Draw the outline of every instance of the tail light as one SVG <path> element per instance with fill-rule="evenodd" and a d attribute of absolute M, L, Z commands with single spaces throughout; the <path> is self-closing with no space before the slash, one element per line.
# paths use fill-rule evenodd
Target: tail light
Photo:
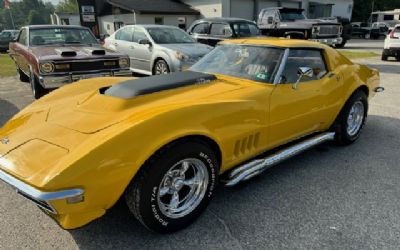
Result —
<path fill-rule="evenodd" d="M 389 35 L 391 39 L 399 39 L 399 37 L 394 34 L 396 34 L 394 30 L 389 34 Z"/>

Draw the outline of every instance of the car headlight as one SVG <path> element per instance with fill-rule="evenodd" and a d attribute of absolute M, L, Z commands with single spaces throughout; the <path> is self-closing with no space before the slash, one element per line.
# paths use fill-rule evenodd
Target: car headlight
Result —
<path fill-rule="evenodd" d="M 119 61 L 119 67 L 122 68 L 126 68 L 130 66 L 130 63 L 128 58 L 120 58 Z"/>
<path fill-rule="evenodd" d="M 177 59 L 182 61 L 183 60 L 188 60 L 189 58 L 189 56 L 180 52 L 176 52 L 175 55 L 175 56 Z"/>
<path fill-rule="evenodd" d="M 313 26 L 312 31 L 313 34 L 316 34 L 320 32 L 320 26 Z"/>
<path fill-rule="evenodd" d="M 50 62 L 44 62 L 46 63 L 41 63 L 40 66 L 40 71 L 43 73 L 50 73 L 54 72 L 54 64 Z"/>

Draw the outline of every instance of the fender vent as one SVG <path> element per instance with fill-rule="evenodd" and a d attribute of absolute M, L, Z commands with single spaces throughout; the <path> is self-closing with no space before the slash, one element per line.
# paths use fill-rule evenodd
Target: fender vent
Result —
<path fill-rule="evenodd" d="M 256 134 L 249 135 L 249 136 L 242 139 L 236 141 L 234 150 L 234 154 L 236 157 L 240 157 L 239 156 L 250 152 L 257 148 L 259 141 L 260 133 L 256 133 Z"/>

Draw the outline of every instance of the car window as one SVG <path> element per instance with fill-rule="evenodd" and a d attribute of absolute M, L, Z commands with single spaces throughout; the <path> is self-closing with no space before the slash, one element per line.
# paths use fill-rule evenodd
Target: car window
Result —
<path fill-rule="evenodd" d="M 289 83 L 304 82 L 321 79 L 323 77 L 327 74 L 327 69 L 321 50 L 299 49 L 291 49 L 282 75 L 281 83 Z M 313 71 L 313 76 L 309 78 L 310 77 L 304 77 L 300 79 L 298 72 L 300 67 L 310 67 Z"/>
<path fill-rule="evenodd" d="M 27 31 L 26 29 L 22 29 L 18 38 L 18 43 L 25 45 L 27 45 Z"/>
<path fill-rule="evenodd" d="M 45 27 L 30 29 L 29 36 L 30 45 L 35 46 L 47 45 L 74 44 L 97 44 L 98 42 L 93 34 L 89 29 L 85 28 L 73 28 L 66 26 L 58 27 Z"/>
<path fill-rule="evenodd" d="M 217 23 L 215 23 L 211 25 L 210 34 L 212 35 L 219 36 L 228 37 L 232 36 L 232 32 L 231 27 L 227 24 Z"/>
<path fill-rule="evenodd" d="M 195 43 L 195 40 L 189 35 L 186 32 L 179 28 L 167 27 L 163 28 L 157 27 L 148 27 L 147 30 L 153 40 L 156 44 L 168 44 Z"/>
<path fill-rule="evenodd" d="M 195 34 L 208 34 L 209 24 L 207 23 L 202 23 L 195 25 L 192 30 L 191 32 Z"/>
<path fill-rule="evenodd" d="M 256 81 L 266 83 L 272 83 L 274 78 L 277 67 L 280 63 L 284 50 L 280 48 L 263 47 L 259 46 L 226 44 L 218 46 L 204 57 L 201 60 L 191 67 L 191 70 L 199 72 L 204 72 L 214 74 L 220 74 Z"/>
<path fill-rule="evenodd" d="M 133 42 L 137 43 L 141 40 L 147 39 L 148 41 L 148 38 L 144 32 L 143 30 L 136 28 L 135 28 L 133 36 Z"/>
<path fill-rule="evenodd" d="M 256 36 L 260 35 L 260 32 L 258 28 L 255 24 L 249 23 L 234 23 L 233 26 L 235 33 L 238 37 L 247 37 Z"/>
<path fill-rule="evenodd" d="M 115 35 L 117 35 L 119 36 L 116 36 L 116 40 L 128 41 L 131 42 L 133 38 L 133 27 L 126 27 L 122 29 Z"/>

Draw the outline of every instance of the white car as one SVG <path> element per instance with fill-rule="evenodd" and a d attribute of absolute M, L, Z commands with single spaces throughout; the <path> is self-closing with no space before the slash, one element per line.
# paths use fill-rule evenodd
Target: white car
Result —
<path fill-rule="evenodd" d="M 382 60 L 385 61 L 390 57 L 395 57 L 399 62 L 400 60 L 400 23 L 393 28 L 393 29 L 386 37 L 384 44 L 384 49 L 382 53 Z"/>
<path fill-rule="evenodd" d="M 129 55 L 130 59 L 131 71 L 138 73 L 149 75 L 156 75 L 185 70 L 189 68 L 206 54 L 211 51 L 213 47 L 196 42 L 193 38 L 184 31 L 177 27 L 164 25 L 127 25 L 117 31 L 109 37 L 105 39 L 104 47 L 111 50 L 120 52 Z"/>

